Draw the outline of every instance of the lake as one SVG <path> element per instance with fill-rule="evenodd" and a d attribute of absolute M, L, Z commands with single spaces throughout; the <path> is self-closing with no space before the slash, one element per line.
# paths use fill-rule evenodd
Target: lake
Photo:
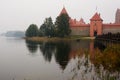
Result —
<path fill-rule="evenodd" d="M 115 45 L 112 43 L 107 44 L 107 43 L 90 40 L 68 41 L 70 42 L 59 42 L 55 43 L 51 42 L 43 42 L 45 43 L 39 42 L 26 41 L 24 40 L 25 39 L 0 37 L 0 43 L 1 41 L 0 50 L 0 80 L 120 80 L 120 54 L 119 50 L 120 44 L 117 44 Z M 110 48 L 112 47 L 110 46 L 115 46 L 117 45 L 117 47 Z M 112 51 L 115 49 L 114 48 L 118 50 L 116 51 Z"/>

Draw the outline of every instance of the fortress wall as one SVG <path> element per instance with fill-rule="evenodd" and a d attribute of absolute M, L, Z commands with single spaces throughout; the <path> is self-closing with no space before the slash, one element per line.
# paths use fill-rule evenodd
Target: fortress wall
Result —
<path fill-rule="evenodd" d="M 120 34 L 120 28 L 107 28 L 103 29 L 103 31 L 104 35 L 105 34 L 109 32 L 114 33 L 115 33 L 119 32 Z"/>
<path fill-rule="evenodd" d="M 71 27 L 71 35 L 78 35 L 85 36 L 89 36 L 90 27 L 89 29 L 89 27 Z"/>
<path fill-rule="evenodd" d="M 119 32 L 120 34 L 120 25 L 116 25 L 112 24 L 110 25 L 103 25 L 103 33 L 105 34 L 109 32 L 114 33 L 118 33 Z"/>

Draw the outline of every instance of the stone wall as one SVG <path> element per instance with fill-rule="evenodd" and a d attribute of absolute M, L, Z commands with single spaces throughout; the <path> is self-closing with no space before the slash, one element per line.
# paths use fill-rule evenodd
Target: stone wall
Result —
<path fill-rule="evenodd" d="M 109 32 L 114 33 L 118 33 L 119 32 L 120 34 L 120 25 L 116 25 L 110 24 L 112 25 L 103 25 L 103 34 L 107 34 Z"/>
<path fill-rule="evenodd" d="M 90 27 L 71 27 L 71 35 L 76 35 L 85 36 L 89 36 L 90 31 L 89 33 L 90 30 Z"/>

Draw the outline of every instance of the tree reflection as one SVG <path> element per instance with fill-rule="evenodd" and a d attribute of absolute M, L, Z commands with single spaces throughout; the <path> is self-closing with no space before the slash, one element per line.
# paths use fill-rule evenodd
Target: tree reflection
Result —
<path fill-rule="evenodd" d="M 84 47 L 81 47 L 81 43 L 78 47 L 79 42 L 75 44 L 74 41 L 71 46 L 71 44 L 67 42 L 41 42 L 39 45 L 40 50 L 43 55 L 45 61 L 50 62 L 51 62 L 52 58 L 53 55 L 55 58 L 56 63 L 59 64 L 61 69 L 63 70 L 67 68 L 68 63 L 69 61 L 69 65 L 72 57 L 75 57 L 72 60 L 74 59 L 74 65 L 75 63 L 74 67 L 70 67 L 72 68 L 71 71 L 73 73 L 72 80 L 80 79 L 81 80 L 119 80 L 120 78 L 120 44 L 110 45 L 111 46 L 106 45 L 101 42 L 96 42 L 92 41 L 89 46 L 89 43 L 86 43 L 86 45 L 88 44 L 87 48 L 88 47 L 90 46 L 90 49 L 84 49 Z M 26 41 L 28 49 L 31 53 L 35 53 L 37 50 L 38 43 L 29 41 Z M 81 42 L 82 43 L 84 44 L 85 43 Z M 74 47 L 73 45 L 74 43 Z M 73 64 L 72 65 L 69 66 L 72 66 Z"/>
<path fill-rule="evenodd" d="M 104 50 L 106 47 L 103 43 L 98 41 L 94 41 L 94 48 L 98 48 L 99 50 L 104 51 Z"/>
<path fill-rule="evenodd" d="M 64 70 L 65 69 L 67 64 L 68 64 L 69 58 L 70 49 L 70 45 L 68 43 L 60 42 L 58 44 L 57 42 L 56 49 L 55 58 L 57 63 L 62 67 L 60 68 Z"/>
<path fill-rule="evenodd" d="M 63 71 L 68 63 L 69 59 L 70 48 L 70 44 L 69 46 L 68 43 L 61 42 L 55 43 L 49 42 L 45 42 L 40 44 L 40 49 L 43 55 L 45 60 L 49 62 L 51 61 L 53 54 L 54 54 L 56 62 L 61 66 L 61 69 L 63 69 Z"/>
<path fill-rule="evenodd" d="M 60 66 L 60 68 L 64 70 L 65 69 L 67 64 L 68 64 L 69 58 L 70 49 L 71 49 L 69 44 L 66 42 L 60 42 L 56 43 L 50 42 L 42 42 L 38 44 L 37 42 L 30 41 L 26 40 L 26 45 L 27 47 L 31 54 L 32 53 L 36 53 L 38 46 L 39 45 L 40 50 L 43 55 L 43 56 L 45 60 L 46 61 L 51 62 L 53 54 L 55 56 L 55 60 Z"/>
<path fill-rule="evenodd" d="M 28 49 L 30 52 L 31 53 L 36 53 L 36 52 L 38 48 L 38 43 L 36 42 L 31 41 L 27 40 L 26 41 L 26 45 Z"/>
<path fill-rule="evenodd" d="M 42 53 L 45 60 L 49 62 L 51 61 L 53 53 L 55 52 L 55 47 L 54 43 L 49 42 L 45 42 L 40 44 L 40 49 Z"/>

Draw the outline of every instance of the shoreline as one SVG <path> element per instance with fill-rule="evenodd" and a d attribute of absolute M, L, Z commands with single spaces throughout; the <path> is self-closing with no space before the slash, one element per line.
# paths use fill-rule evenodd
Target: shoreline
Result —
<path fill-rule="evenodd" d="M 28 40 L 38 42 L 58 42 L 62 41 L 67 42 L 74 41 L 87 40 L 94 40 L 96 38 L 94 37 L 63 37 L 65 38 L 55 37 L 50 38 L 48 37 L 24 37 L 25 40 Z"/>

